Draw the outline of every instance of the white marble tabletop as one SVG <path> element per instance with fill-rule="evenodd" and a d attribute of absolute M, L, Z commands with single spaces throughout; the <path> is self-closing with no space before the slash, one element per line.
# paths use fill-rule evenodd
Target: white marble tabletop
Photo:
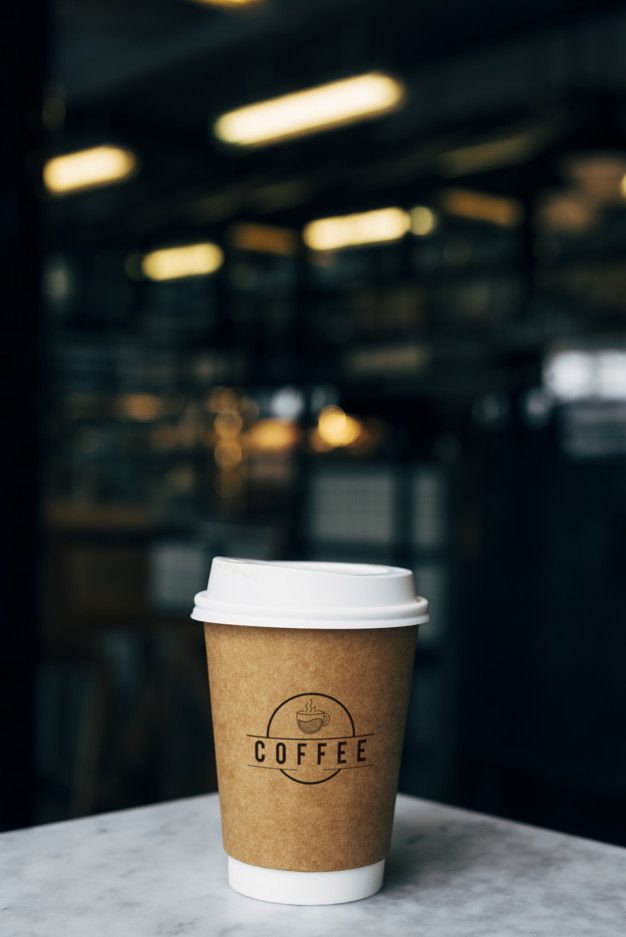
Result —
<path fill-rule="evenodd" d="M 0 838 L 0 933 L 5 937 L 80 937 L 128 935 L 132 937 L 321 937 L 424 935 L 428 937 L 531 937 L 622 937 L 626 932 L 626 850 L 512 823 L 404 796 L 398 797 L 394 842 L 383 892 L 367 900 L 333 907 L 298 907 L 267 904 L 240 896 L 227 887 L 225 858 L 221 846 L 217 795 L 202 797 L 3 834 Z"/>

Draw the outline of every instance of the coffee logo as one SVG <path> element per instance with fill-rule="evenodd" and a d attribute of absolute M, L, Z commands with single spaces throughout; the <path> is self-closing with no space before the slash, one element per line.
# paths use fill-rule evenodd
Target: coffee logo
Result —
<path fill-rule="evenodd" d="M 319 732 L 322 727 L 327 725 L 330 719 L 329 714 L 323 711 L 317 709 L 312 699 L 309 699 L 305 707 L 296 713 L 296 719 L 298 727 L 305 733 L 310 734 Z"/>
<path fill-rule="evenodd" d="M 248 767 L 279 771 L 290 780 L 303 784 L 319 784 L 334 778 L 343 770 L 373 766 L 368 750 L 368 742 L 373 733 L 357 733 L 353 718 L 346 706 L 334 697 L 321 693 L 303 693 L 290 697 L 279 704 L 269 718 L 265 733 L 261 735 L 248 734 L 251 748 Z"/>

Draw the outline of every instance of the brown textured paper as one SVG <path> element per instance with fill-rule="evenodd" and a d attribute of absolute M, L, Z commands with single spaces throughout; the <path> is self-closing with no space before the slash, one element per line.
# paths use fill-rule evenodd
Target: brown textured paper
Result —
<path fill-rule="evenodd" d="M 416 640 L 417 627 L 362 630 L 287 629 L 205 624 L 205 633 L 225 852 L 240 861 L 268 868 L 304 871 L 329 871 L 361 867 L 384 859 L 388 852 Z"/>

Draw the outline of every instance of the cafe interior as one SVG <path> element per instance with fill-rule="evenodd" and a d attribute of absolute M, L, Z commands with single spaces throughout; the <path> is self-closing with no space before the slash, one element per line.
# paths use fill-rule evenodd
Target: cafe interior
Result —
<path fill-rule="evenodd" d="M 626 547 L 626 4 L 549 0 L 418 3 L 404 0 L 55 0 L 16 13 L 5 34 L 7 78 L 17 93 L 4 118 L 11 165 L 1 183 L 5 275 L 2 485 L 2 604 L 6 628 L 0 686 L 3 744 L 0 825 L 7 829 L 183 797 L 217 789 L 202 626 L 190 619 L 194 593 L 205 588 L 213 556 L 376 563 L 409 568 L 430 604 L 431 622 L 420 627 L 400 779 L 403 792 L 626 846 L 625 635 L 623 583 Z"/>

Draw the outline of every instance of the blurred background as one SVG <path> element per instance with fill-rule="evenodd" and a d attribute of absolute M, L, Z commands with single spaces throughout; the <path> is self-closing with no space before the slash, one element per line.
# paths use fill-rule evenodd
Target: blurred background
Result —
<path fill-rule="evenodd" d="M 420 637 L 401 778 L 403 791 L 626 845 L 625 650 L 626 490 L 626 4 L 527 0 L 524 4 L 355 0 L 37 0 L 8 19 L 2 42 L 7 102 L 3 124 L 8 169 L 2 175 L 3 318 L 0 602 L 5 621 L 0 688 L 2 724 L 0 824 L 7 829 L 216 789 L 202 633 L 188 616 L 214 555 L 389 563 L 410 567 L 433 612 Z"/>

